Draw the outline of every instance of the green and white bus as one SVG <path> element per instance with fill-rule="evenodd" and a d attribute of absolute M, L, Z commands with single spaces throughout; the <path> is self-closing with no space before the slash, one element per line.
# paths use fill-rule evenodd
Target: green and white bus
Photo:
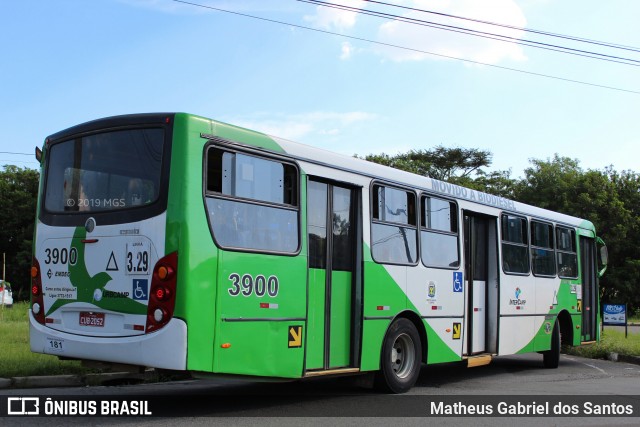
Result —
<path fill-rule="evenodd" d="M 172 113 L 117 116 L 85 123 L 49 136 L 38 154 L 42 168 L 34 242 L 30 320 L 30 350 L 70 359 L 90 360 L 191 372 L 194 376 L 233 375 L 251 377 L 294 378 L 376 372 L 376 384 L 386 391 L 404 392 L 414 385 L 423 363 L 465 362 L 470 366 L 486 364 L 495 356 L 539 352 L 546 367 L 558 367 L 561 344 L 578 345 L 598 340 L 598 278 L 606 265 L 606 250 L 591 222 L 479 192 L 189 114 Z"/>

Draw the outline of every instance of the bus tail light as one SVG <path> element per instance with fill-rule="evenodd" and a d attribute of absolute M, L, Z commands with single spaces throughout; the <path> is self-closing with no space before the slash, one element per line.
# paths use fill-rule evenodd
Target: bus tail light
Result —
<path fill-rule="evenodd" d="M 32 258 L 31 277 L 31 309 L 34 317 L 37 322 L 43 325 L 45 324 L 45 313 L 43 299 L 41 275 L 39 263 L 35 257 Z"/>
<path fill-rule="evenodd" d="M 176 251 L 160 259 L 154 267 L 147 314 L 147 318 L 146 333 L 155 331 L 166 325 L 173 316 L 175 305 L 175 296 L 177 277 L 177 268 L 178 256 Z"/>

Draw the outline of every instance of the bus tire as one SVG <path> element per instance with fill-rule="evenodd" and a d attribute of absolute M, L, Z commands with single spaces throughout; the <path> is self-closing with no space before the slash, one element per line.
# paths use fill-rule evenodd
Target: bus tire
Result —
<path fill-rule="evenodd" d="M 556 369 L 559 364 L 561 344 L 560 333 L 560 328 L 558 323 L 556 320 L 553 330 L 551 338 L 551 346 L 550 350 L 543 352 L 543 363 L 545 368 L 550 369 Z"/>
<path fill-rule="evenodd" d="M 419 375 L 421 363 L 421 344 L 419 335 L 414 324 L 409 319 L 399 318 L 389 328 L 384 338 L 381 355 L 381 368 L 376 375 L 375 386 L 377 390 L 389 393 L 403 393 L 409 390 L 415 383 Z"/>

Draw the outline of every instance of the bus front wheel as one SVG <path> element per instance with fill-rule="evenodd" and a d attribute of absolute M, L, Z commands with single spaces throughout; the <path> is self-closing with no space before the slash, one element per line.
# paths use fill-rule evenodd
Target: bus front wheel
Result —
<path fill-rule="evenodd" d="M 419 335 L 414 324 L 410 320 L 403 318 L 399 318 L 391 325 L 386 334 L 383 344 L 381 356 L 381 370 L 377 373 L 375 384 L 377 389 L 384 392 L 399 393 L 403 393 L 409 390 L 415 383 L 419 375 L 421 362 L 421 344 Z"/>
<path fill-rule="evenodd" d="M 558 367 L 559 363 L 561 345 L 560 332 L 559 322 L 556 320 L 553 330 L 551 338 L 551 346 L 550 350 L 543 352 L 543 364 L 545 368 L 550 369 L 554 369 Z"/>

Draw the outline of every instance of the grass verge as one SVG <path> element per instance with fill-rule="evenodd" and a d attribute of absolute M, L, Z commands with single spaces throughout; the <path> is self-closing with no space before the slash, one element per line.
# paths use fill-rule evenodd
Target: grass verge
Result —
<path fill-rule="evenodd" d="M 55 356 L 31 353 L 29 342 L 28 302 L 20 302 L 14 304 L 12 308 L 0 307 L 0 364 L 0 378 L 27 376 L 70 374 L 81 374 L 93 372 L 89 369 L 82 367 L 79 361 L 61 361 Z"/>
<path fill-rule="evenodd" d="M 629 333 L 626 339 L 624 331 L 610 330 L 605 329 L 602 335 L 601 341 L 595 344 L 588 345 L 577 347 L 569 347 L 566 351 L 570 354 L 588 358 L 605 359 L 609 353 L 615 353 L 629 355 L 640 356 L 640 334 Z"/>

